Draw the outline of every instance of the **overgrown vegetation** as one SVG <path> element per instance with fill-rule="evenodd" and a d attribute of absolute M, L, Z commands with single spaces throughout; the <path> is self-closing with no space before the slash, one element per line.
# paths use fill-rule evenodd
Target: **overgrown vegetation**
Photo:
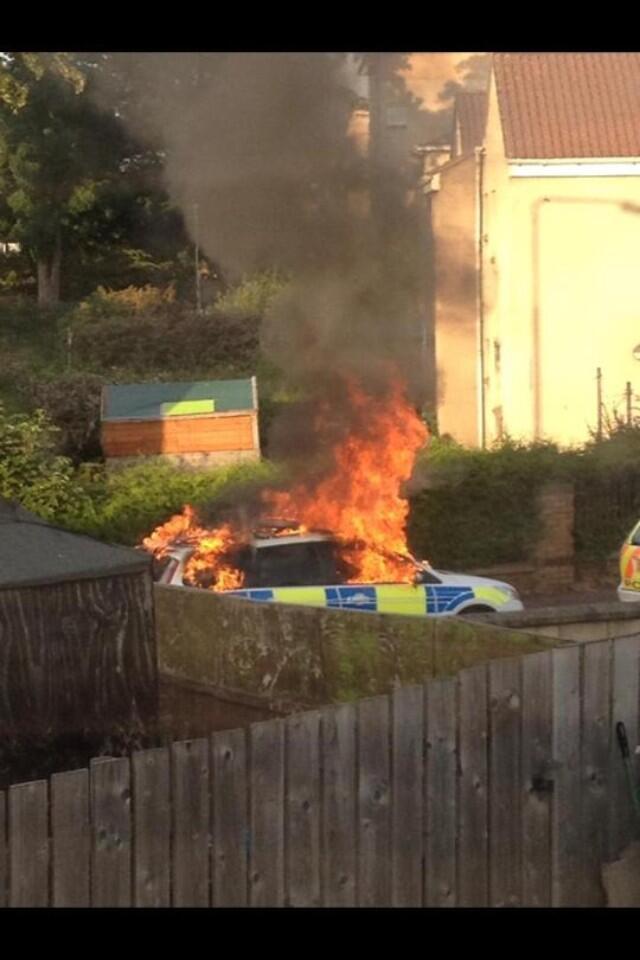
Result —
<path fill-rule="evenodd" d="M 524 445 L 509 441 L 489 451 L 471 450 L 435 439 L 417 466 L 415 482 L 419 489 L 410 496 L 409 539 L 412 552 L 442 568 L 469 569 L 521 561 L 532 555 L 539 532 L 537 493 L 551 480 L 573 483 L 576 507 L 574 538 L 577 562 L 604 563 L 618 548 L 627 531 L 640 517 L 640 427 L 619 429 L 608 437 L 578 450 L 562 451 L 551 444 Z M 113 542 L 133 545 L 186 503 L 193 503 L 212 523 L 220 506 L 260 490 L 265 485 L 286 483 L 285 466 L 268 460 L 215 469 L 186 471 L 170 464 L 140 465 L 108 473 L 102 463 L 78 463 L 78 453 L 88 436 L 71 420 L 66 437 L 40 410 L 30 414 L 8 412 L 0 405 L 0 496 L 16 499 L 33 512 L 69 528 Z M 73 407 L 73 388 L 82 396 L 83 380 L 70 377 L 66 393 L 59 383 L 49 396 L 48 405 L 58 405 L 61 420 L 67 398 Z M 91 393 L 93 380 L 83 385 Z M 60 453 L 65 446 L 71 455 Z"/>
<path fill-rule="evenodd" d="M 530 555 L 538 533 L 537 493 L 545 482 L 555 479 L 570 479 L 577 461 L 575 454 L 562 452 L 552 444 L 541 443 L 526 445 L 509 440 L 491 450 L 471 450 L 453 443 L 435 439 L 418 465 L 417 478 L 425 488 L 413 496 L 409 527 L 410 544 L 416 555 L 428 558 L 438 567 L 464 569 L 519 561 Z"/>
<path fill-rule="evenodd" d="M 563 450 L 550 443 L 523 444 L 509 440 L 487 451 L 469 450 L 451 442 L 435 440 L 417 468 L 417 479 L 425 487 L 412 497 L 409 531 L 411 547 L 417 555 L 429 558 L 435 565 L 460 569 L 523 561 L 532 555 L 539 532 L 537 495 L 544 484 L 555 481 L 571 483 L 575 491 L 574 547 L 577 564 L 604 564 L 618 549 L 625 535 L 640 516 L 640 424 L 630 426 L 615 424 L 600 441 L 593 439 L 582 448 Z"/>

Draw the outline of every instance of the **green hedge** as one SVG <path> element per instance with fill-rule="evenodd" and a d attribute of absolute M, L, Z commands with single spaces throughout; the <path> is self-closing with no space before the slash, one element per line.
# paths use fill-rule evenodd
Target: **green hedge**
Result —
<path fill-rule="evenodd" d="M 574 485 L 576 506 L 574 536 L 577 563 L 601 563 L 617 551 L 625 534 L 640 517 L 640 428 L 624 428 L 602 442 L 588 444 L 580 450 L 562 451 L 550 444 L 523 445 L 510 442 L 488 451 L 470 450 L 436 439 L 417 464 L 410 498 L 409 543 L 413 553 L 441 568 L 466 569 L 526 560 L 533 554 L 539 530 L 538 494 L 544 483 L 567 480 Z M 285 483 L 287 467 L 269 460 L 206 471 L 185 470 L 171 465 L 143 465 L 107 473 L 103 465 L 83 464 L 77 469 L 69 458 L 59 455 L 60 435 L 41 411 L 31 415 L 11 414 L 0 407 L 0 495 L 19 500 L 29 509 L 66 527 L 110 541 L 133 545 L 189 502 L 200 508 L 205 518 L 213 521 L 217 510 L 238 498 L 254 498 L 262 486 Z"/>
<path fill-rule="evenodd" d="M 84 494 L 73 508 L 61 512 L 59 519 L 64 525 L 78 532 L 86 533 L 104 540 L 133 546 L 172 515 L 181 511 L 184 505 L 188 503 L 200 509 L 204 520 L 213 515 L 216 505 L 236 497 L 249 496 L 265 485 L 281 480 L 281 470 L 268 460 L 203 471 L 189 470 L 171 465 L 141 465 L 107 473 L 103 467 L 93 468 L 87 467 L 79 472 L 77 481 Z"/>
<path fill-rule="evenodd" d="M 602 564 L 616 552 L 632 525 L 640 519 L 640 426 L 619 428 L 600 441 L 589 442 L 579 449 L 561 450 L 549 443 L 525 445 L 510 441 L 487 451 L 470 450 L 451 443 L 435 440 L 417 468 L 417 482 L 424 487 L 411 498 L 409 529 L 410 546 L 416 555 L 427 558 L 436 566 L 465 569 L 526 560 L 533 554 L 539 532 L 537 497 L 542 485 L 555 481 L 573 483 L 575 494 L 574 548 L 577 564 Z"/>
<path fill-rule="evenodd" d="M 424 483 L 424 489 L 412 496 L 408 530 L 410 546 L 415 555 L 429 560 L 435 567 L 461 569 L 522 561 L 533 552 L 538 530 L 537 493 L 545 482 L 566 477 L 569 472 L 568 456 L 550 444 L 521 445 L 510 441 L 492 450 L 470 450 L 453 443 L 434 440 L 417 468 L 418 483 Z"/>

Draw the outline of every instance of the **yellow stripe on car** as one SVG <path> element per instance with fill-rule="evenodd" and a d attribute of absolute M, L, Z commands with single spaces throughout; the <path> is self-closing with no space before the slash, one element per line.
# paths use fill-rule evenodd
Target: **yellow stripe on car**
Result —
<path fill-rule="evenodd" d="M 324 587 L 285 587 L 281 588 L 273 588 L 273 600 L 284 603 L 325 607 L 327 603 L 325 589 Z"/>
<path fill-rule="evenodd" d="M 482 599 L 496 606 L 500 606 L 506 603 L 509 599 L 505 592 L 494 587 L 488 586 L 473 587 L 474 596 L 478 599 Z"/>
<path fill-rule="evenodd" d="M 426 598 L 424 588 L 410 584 L 390 584 L 377 586 L 376 591 L 378 612 L 403 614 L 422 615 L 426 613 Z"/>

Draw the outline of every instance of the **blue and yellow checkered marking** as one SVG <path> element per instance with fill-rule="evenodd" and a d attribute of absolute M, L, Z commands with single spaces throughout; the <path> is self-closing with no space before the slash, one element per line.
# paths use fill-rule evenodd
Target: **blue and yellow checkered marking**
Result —
<path fill-rule="evenodd" d="M 311 606 L 419 616 L 452 613 L 467 602 L 477 599 L 499 606 L 507 600 L 505 594 L 496 588 L 472 588 L 463 586 L 443 585 L 382 584 L 378 585 L 346 585 L 326 587 L 285 587 L 269 589 L 265 588 L 233 591 L 229 593 L 235 596 L 258 601 L 270 601 Z"/>

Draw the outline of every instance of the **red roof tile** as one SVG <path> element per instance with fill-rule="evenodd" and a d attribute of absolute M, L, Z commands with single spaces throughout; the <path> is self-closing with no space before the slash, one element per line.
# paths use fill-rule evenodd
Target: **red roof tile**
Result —
<path fill-rule="evenodd" d="M 483 143 L 486 123 L 487 103 L 487 92 L 479 92 L 464 92 L 458 93 L 455 99 L 454 131 L 460 130 L 460 153 L 464 155 Z M 454 133 L 454 148 L 456 138 Z"/>
<path fill-rule="evenodd" d="M 499 53 L 492 56 L 506 157 L 525 159 L 531 158 L 640 157 L 640 53 Z"/>

